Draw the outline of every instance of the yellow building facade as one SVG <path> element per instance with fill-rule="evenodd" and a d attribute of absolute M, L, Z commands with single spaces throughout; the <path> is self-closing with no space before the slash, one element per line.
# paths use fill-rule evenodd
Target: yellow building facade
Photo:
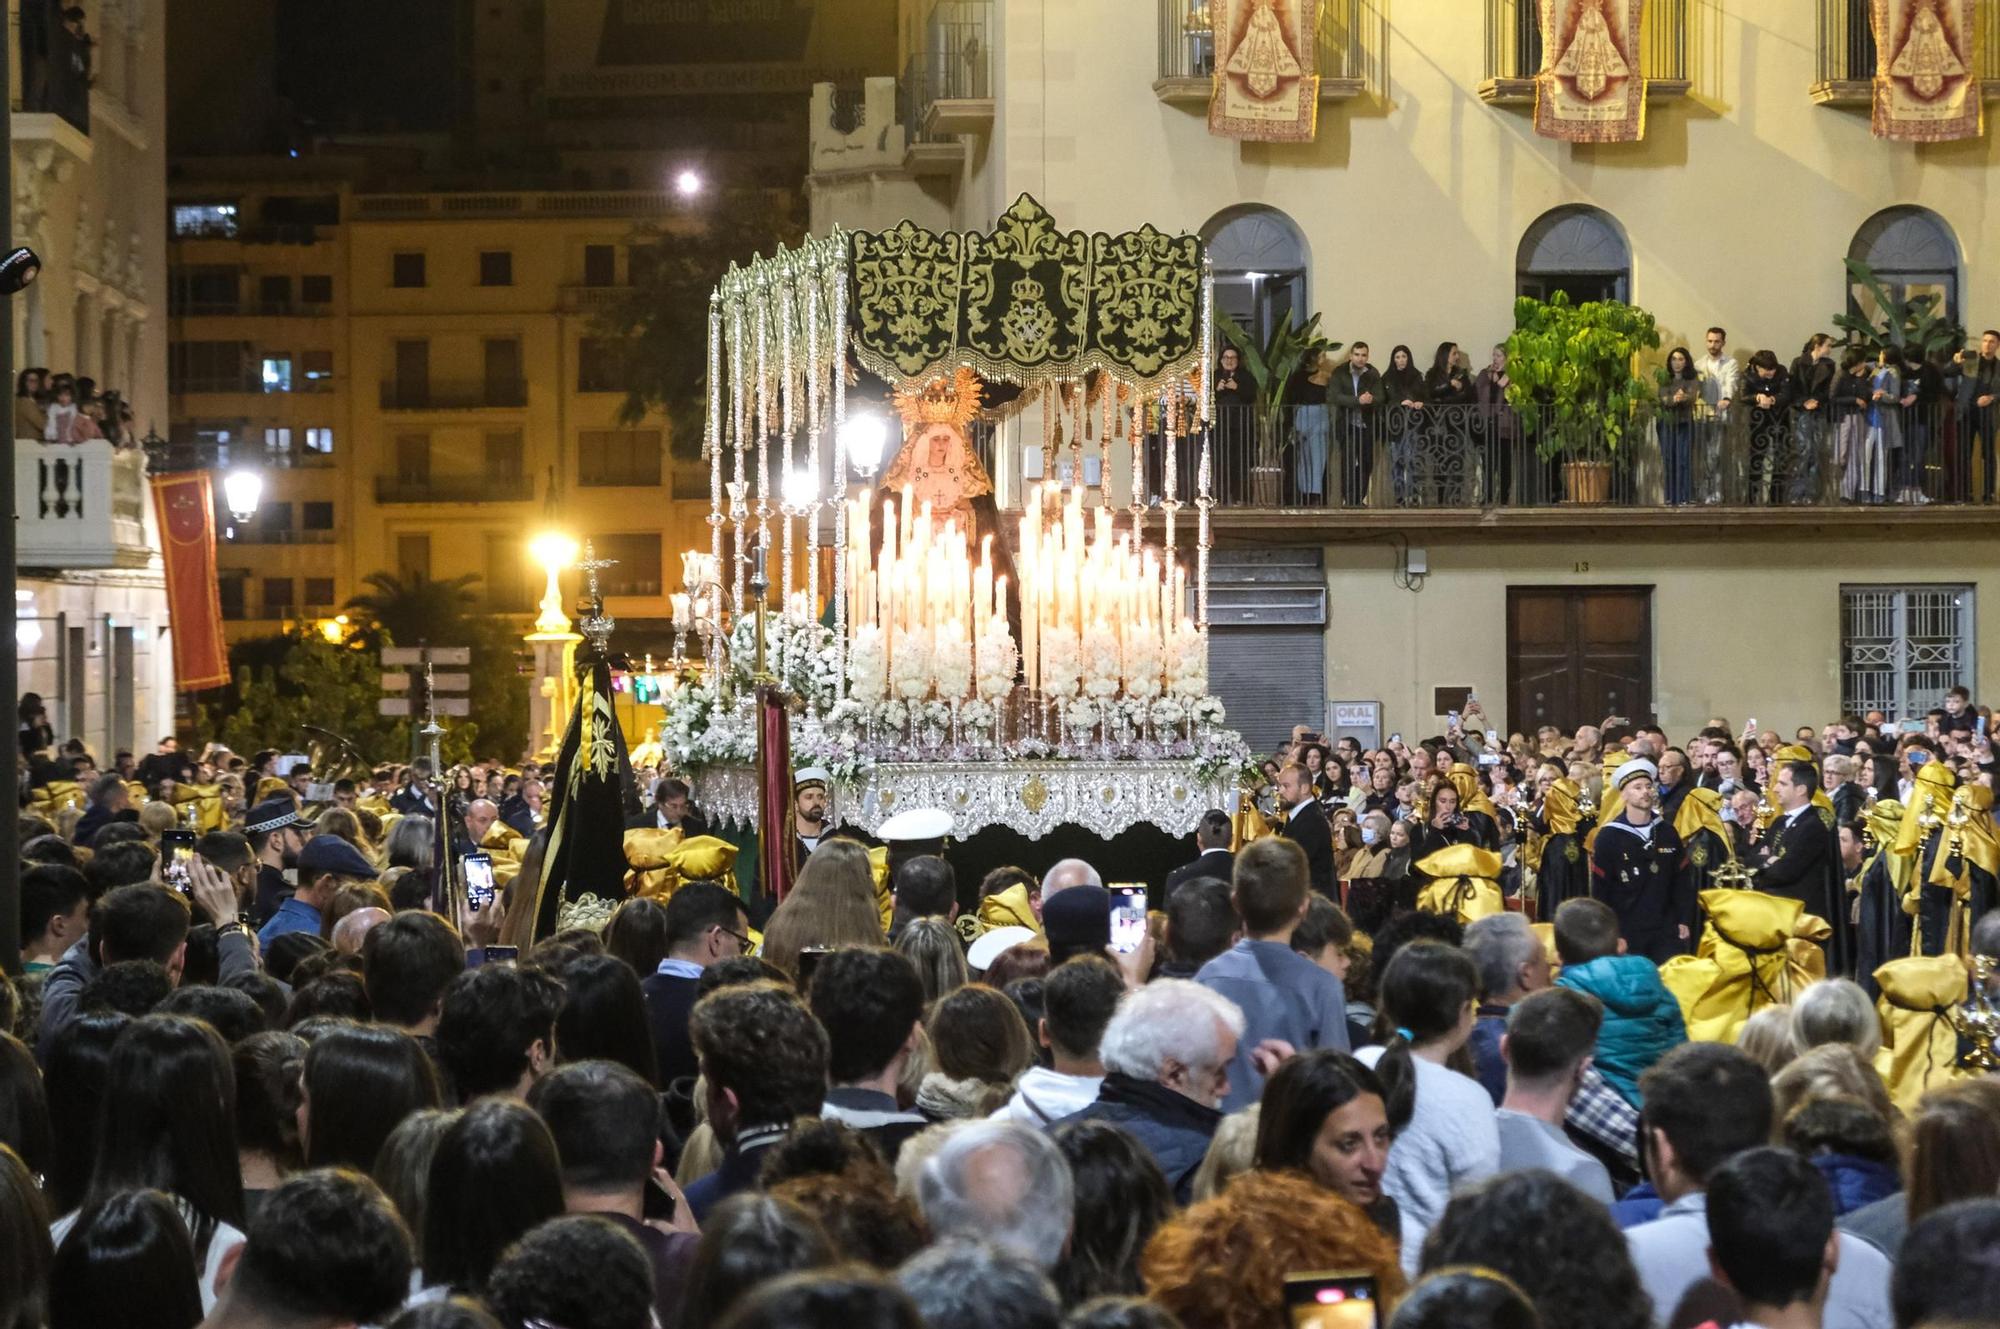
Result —
<path fill-rule="evenodd" d="M 1701 348 L 1706 328 L 1723 325 L 1738 361 L 1767 346 L 1787 365 L 1851 298 L 1843 259 L 1868 259 L 1902 292 L 1935 291 L 1972 332 L 2000 324 L 2000 214 L 1992 205 L 2000 136 L 1918 147 L 1870 137 L 1865 43 L 1846 27 L 1857 7 L 1835 0 L 1651 0 L 1643 50 L 1653 89 L 1641 143 L 1578 147 L 1537 137 L 1532 126 L 1532 28 L 1511 0 L 1322 2 L 1322 102 L 1310 145 L 1244 144 L 1208 133 L 1205 4 L 1190 0 L 1074 4 L 1043 0 L 904 0 L 904 78 L 870 83 L 859 125 L 840 118 L 834 88 L 816 106 L 810 194 L 814 227 L 988 229 L 1020 193 L 1033 194 L 1065 228 L 1115 232 L 1143 225 L 1204 235 L 1216 263 L 1219 307 L 1254 326 L 1317 312 L 1328 337 L 1371 342 L 1377 366 L 1407 343 L 1424 369 L 1439 342 L 1459 343 L 1476 371 L 1512 327 L 1515 295 L 1567 289 L 1580 298 L 1621 297 L 1654 313 L 1666 347 Z M 1800 507 L 1662 506 L 1656 490 L 1605 508 L 1467 500 L 1310 511 L 1277 495 L 1218 506 L 1217 678 L 1256 742 L 1340 702 L 1375 703 L 1379 735 L 1433 733 L 1471 691 L 1501 727 L 1651 715 L 1679 734 L 1716 715 L 1773 726 L 1825 722 L 1845 704 L 1920 712 L 1957 681 L 1978 689 L 2000 657 L 2000 524 L 1990 503 L 1852 507 L 1830 492 Z M 1003 495 L 1042 431 L 1033 413 L 1001 428 L 994 456 Z M 1981 46 L 1988 97 L 2000 95 L 2000 46 Z M 1990 498 L 1968 454 L 1965 498 Z"/>
<path fill-rule="evenodd" d="M 630 239 L 640 227 L 668 221 L 677 203 L 662 193 L 371 194 L 302 179 L 280 183 L 213 172 L 175 187 L 174 426 L 178 440 L 211 450 L 218 465 L 259 467 L 267 482 L 258 518 L 236 529 L 223 514 L 222 599 L 233 637 L 331 617 L 376 572 L 446 579 L 469 574 L 486 609 L 527 619 L 542 586 L 526 544 L 539 531 L 558 528 L 619 562 L 603 576 L 611 612 L 638 623 L 667 616 L 663 569 L 705 534 L 706 503 L 675 500 L 665 421 L 619 424 L 624 382 L 592 319 L 630 287 Z M 279 224 L 264 216 L 313 218 Z"/>

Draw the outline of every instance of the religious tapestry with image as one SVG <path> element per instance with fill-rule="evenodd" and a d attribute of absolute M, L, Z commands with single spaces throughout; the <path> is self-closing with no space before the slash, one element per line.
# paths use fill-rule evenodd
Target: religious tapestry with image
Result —
<path fill-rule="evenodd" d="M 1877 56 L 1870 127 L 1875 137 L 1918 142 L 1939 142 L 1980 137 L 1983 131 L 1983 98 L 1973 34 L 1978 0 L 1871 0 L 1871 23 Z"/>
<path fill-rule="evenodd" d="M 1543 41 L 1543 65 L 1536 79 L 1535 130 L 1541 136 L 1581 143 L 1636 142 L 1644 136 L 1645 84 L 1640 55 L 1643 0 L 1539 0 Z"/>
<path fill-rule="evenodd" d="M 1243 140 L 1271 142 L 1310 142 L 1315 135 L 1319 87 L 1317 68 L 1318 0 L 1212 0 L 1215 64 L 1209 121 L 1211 134 Z"/>

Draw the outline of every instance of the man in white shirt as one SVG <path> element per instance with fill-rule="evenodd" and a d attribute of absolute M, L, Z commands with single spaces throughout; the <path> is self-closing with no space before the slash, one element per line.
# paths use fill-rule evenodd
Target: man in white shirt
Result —
<path fill-rule="evenodd" d="M 1051 1052 L 1052 1067 L 1031 1066 L 1016 1082 L 1014 1095 L 992 1116 L 1043 1128 L 1088 1106 L 1097 1098 L 1104 1074 L 1098 1053 L 1099 1042 L 1125 990 L 1123 978 L 1109 961 L 1095 956 L 1076 956 L 1051 970 L 1043 984 L 1044 1012 L 1036 1031 L 1040 1044 Z"/>
<path fill-rule="evenodd" d="M 1592 1062 L 1603 1011 L 1595 998 L 1571 989 L 1551 988 L 1530 994 L 1511 1010 L 1499 1047 L 1507 1066 L 1507 1091 L 1496 1118 L 1500 1142 L 1500 1170 L 1544 1169 L 1555 1173 L 1608 1206 L 1615 1199 L 1606 1166 L 1570 1142 L 1562 1127 L 1581 1078 Z"/>
<path fill-rule="evenodd" d="M 1737 1294 L 1742 1306 L 1741 1325 L 1761 1329 L 1821 1329 L 1830 1282 L 1839 1265 L 1840 1243 L 1835 1239 L 1832 1203 L 1825 1179 L 1814 1166 L 1789 1150 L 1766 1147 L 1744 1151 L 1724 1163 L 1709 1180 L 1707 1211 L 1710 1265 L 1717 1280 Z"/>
<path fill-rule="evenodd" d="M 1711 1273 L 1706 1188 L 1710 1178 L 1729 1158 L 1768 1143 L 1774 1104 L 1766 1072 L 1734 1046 L 1703 1042 L 1685 1044 L 1671 1051 L 1641 1077 L 1643 1150 L 1650 1175 L 1665 1204 L 1659 1217 L 1625 1232 L 1633 1262 L 1652 1303 L 1654 1324 L 1666 1325 L 1690 1287 Z M 1890 1262 L 1863 1239 L 1839 1232 L 1837 1262 L 1825 1299 L 1824 1329 L 1889 1329 L 1894 1323 L 1889 1300 Z"/>
<path fill-rule="evenodd" d="M 1727 331 L 1719 326 L 1706 331 L 1706 354 L 1696 359 L 1694 366 L 1701 385 L 1701 415 L 1706 423 L 1702 436 L 1704 483 L 1708 503 L 1718 501 L 1720 496 L 1720 461 L 1722 442 L 1728 424 L 1730 407 L 1739 387 L 1740 367 L 1734 356 L 1726 351 Z"/>

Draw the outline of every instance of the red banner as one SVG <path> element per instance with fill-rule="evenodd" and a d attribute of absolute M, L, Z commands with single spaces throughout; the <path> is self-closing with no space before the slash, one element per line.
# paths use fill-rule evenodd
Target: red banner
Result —
<path fill-rule="evenodd" d="M 1877 55 L 1877 69 L 1873 82 L 1871 128 L 1875 137 L 1916 142 L 1935 142 L 1977 138 L 1982 134 L 1983 97 L 1973 34 L 1979 0 L 1872 0 L 1871 23 Z"/>
<path fill-rule="evenodd" d="M 1636 142 L 1644 136 L 1645 82 L 1641 67 L 1641 31 L 1643 0 L 1540 0 L 1543 64 L 1536 80 L 1535 132 L 1545 137 L 1581 143 Z"/>
<path fill-rule="evenodd" d="M 793 779 L 786 694 L 778 687 L 765 685 L 757 687 L 759 813 L 758 832 L 758 870 L 760 891 L 779 901 L 789 894 L 801 866 L 793 813 Z"/>
<path fill-rule="evenodd" d="M 216 566 L 214 509 L 209 475 L 203 470 L 155 475 L 151 481 L 162 546 L 176 684 L 181 691 L 196 691 L 226 685 L 231 681 L 220 610 Z"/>

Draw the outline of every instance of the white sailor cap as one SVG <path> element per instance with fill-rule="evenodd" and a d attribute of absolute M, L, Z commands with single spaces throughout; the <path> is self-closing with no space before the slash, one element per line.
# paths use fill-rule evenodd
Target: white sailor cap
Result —
<path fill-rule="evenodd" d="M 831 773 L 821 767 L 812 766 L 796 769 L 794 776 L 794 791 L 815 785 L 825 787 L 831 784 Z"/>
<path fill-rule="evenodd" d="M 941 809 L 931 808 L 914 808 L 894 815 L 882 823 L 877 832 L 880 838 L 889 843 L 913 843 L 942 840 L 952 834 L 955 823 L 950 814 Z"/>
<path fill-rule="evenodd" d="M 1644 758 L 1634 758 L 1623 763 L 1614 770 L 1611 777 L 1614 788 L 1622 789 L 1631 779 L 1642 777 L 1657 781 L 1658 769 L 1652 761 Z"/>

